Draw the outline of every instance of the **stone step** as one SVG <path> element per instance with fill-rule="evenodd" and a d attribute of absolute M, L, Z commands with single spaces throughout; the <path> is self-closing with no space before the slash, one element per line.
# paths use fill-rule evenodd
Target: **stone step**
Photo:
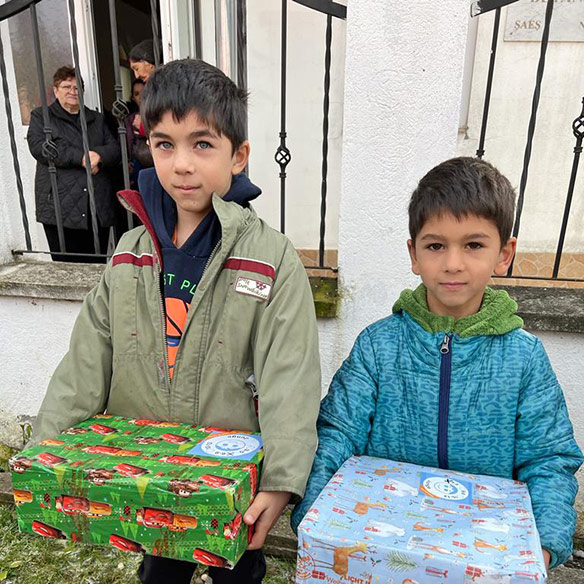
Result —
<path fill-rule="evenodd" d="M 4 472 L 0 472 L 0 504 L 13 503 L 12 488 L 12 484 L 11 477 L 10 473 Z"/>

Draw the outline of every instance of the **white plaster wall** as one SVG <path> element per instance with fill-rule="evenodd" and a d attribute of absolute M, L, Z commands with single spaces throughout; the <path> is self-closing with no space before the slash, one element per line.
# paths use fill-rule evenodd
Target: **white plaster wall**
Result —
<path fill-rule="evenodd" d="M 286 205 L 286 232 L 297 248 L 318 249 L 319 240 L 321 181 L 324 67 L 326 15 L 289 1 L 288 8 L 287 109 L 287 145 L 293 157 L 287 168 Z M 263 189 L 263 195 L 253 204 L 257 211 L 273 228 L 280 229 L 280 191 L 279 168 L 273 157 L 280 142 L 280 53 L 281 3 L 270 0 L 254 0 L 247 3 L 248 35 L 249 136 L 251 145 L 250 178 Z M 343 128 L 343 101 L 345 38 L 346 22 L 333 19 L 329 136 L 326 248 L 337 248 L 338 207 L 340 195 L 341 159 Z"/>
<path fill-rule="evenodd" d="M 582 97 L 584 93 L 584 42 L 549 42 L 535 135 L 519 238 L 519 250 L 529 252 L 555 251 L 557 245 L 572 166 L 575 138 L 572 132 L 572 123 L 582 110 Z M 504 42 L 503 37 L 507 9 L 503 7 L 485 149 L 485 158 L 501 169 L 519 191 L 524 153 L 540 49 L 539 42 Z M 466 133 L 461 134 L 457 153 L 474 156 L 478 146 L 490 53 L 494 16 L 493 12 L 479 17 L 478 32 Z M 571 252 L 584 252 L 584 168 L 580 165 L 564 250 Z"/>
<path fill-rule="evenodd" d="M 584 401 L 582 397 L 582 391 L 584 387 L 584 367 L 582 363 L 582 355 L 584 355 L 584 335 L 561 333 L 538 333 L 537 335 L 542 341 L 564 392 L 574 431 L 575 437 L 580 447 L 584 451 Z M 577 474 L 580 486 L 576 504 L 580 517 L 578 532 L 580 536 L 584 535 L 584 467 Z"/>
<path fill-rule="evenodd" d="M 0 301 L 0 328 L 2 335 L 0 357 L 0 408 L 16 414 L 36 415 L 52 373 L 67 350 L 72 327 L 81 307 L 81 302 L 57 301 L 51 300 L 1 296 Z"/>
<path fill-rule="evenodd" d="M 349 3 L 347 22 L 343 157 L 339 234 L 339 260 L 343 299 L 340 318 L 321 325 L 321 343 L 325 384 L 346 356 L 358 332 L 368 324 L 388 314 L 401 289 L 415 284 L 407 256 L 407 202 L 417 182 L 431 167 L 455 154 L 461 96 L 469 3 L 464 0 L 438 0 L 431 5 L 400 0 L 389 3 L 384 0 L 362 0 Z"/>

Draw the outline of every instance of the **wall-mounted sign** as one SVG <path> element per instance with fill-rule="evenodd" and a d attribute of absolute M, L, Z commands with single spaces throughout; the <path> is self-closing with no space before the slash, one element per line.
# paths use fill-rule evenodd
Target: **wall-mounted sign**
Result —
<path fill-rule="evenodd" d="M 504 41 L 541 41 L 545 20 L 547 0 L 520 0 L 508 7 L 506 20 Z M 550 30 L 549 41 L 554 42 L 584 42 L 584 0 L 555 0 Z"/>

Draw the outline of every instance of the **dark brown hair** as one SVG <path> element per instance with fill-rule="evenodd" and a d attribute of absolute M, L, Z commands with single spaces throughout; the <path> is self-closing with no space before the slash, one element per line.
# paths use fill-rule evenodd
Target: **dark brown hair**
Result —
<path fill-rule="evenodd" d="M 75 79 L 75 68 L 69 65 L 61 66 L 54 74 L 53 79 L 53 87 L 59 87 L 60 83 L 66 80 L 71 78 Z"/>
<path fill-rule="evenodd" d="M 193 111 L 199 118 L 231 141 L 234 153 L 246 139 L 247 119 L 247 92 L 237 87 L 233 81 L 217 68 L 201 60 L 184 59 L 170 62 L 160 67 L 151 75 L 142 92 L 141 113 L 143 124 L 147 134 L 160 122 L 165 113 L 170 112 L 178 123 Z"/>
<path fill-rule="evenodd" d="M 492 220 L 496 224 L 503 247 L 511 236 L 514 219 L 515 205 L 515 192 L 509 180 L 491 164 L 481 159 L 469 157 L 459 157 L 448 160 L 433 168 L 421 179 L 410 200 L 408 212 L 410 237 L 414 243 L 424 224 L 433 216 L 447 214 L 451 214 L 458 219 L 473 215 Z"/>

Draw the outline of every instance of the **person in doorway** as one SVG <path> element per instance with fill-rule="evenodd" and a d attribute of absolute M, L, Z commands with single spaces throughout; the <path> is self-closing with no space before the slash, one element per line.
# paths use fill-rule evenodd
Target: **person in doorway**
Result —
<path fill-rule="evenodd" d="M 96 254 L 91 216 L 87 176 L 80 119 L 80 108 L 75 69 L 69 66 L 63 66 L 56 71 L 53 78 L 54 103 L 49 108 L 49 120 L 52 138 L 56 148 L 55 166 L 61 217 L 57 219 L 50 177 L 49 162 L 44 149 L 45 137 L 42 107 L 32 111 L 27 140 L 30 151 L 37 161 L 35 180 L 36 219 L 43 225 L 53 260 L 58 261 L 105 263 L 105 257 L 79 256 L 62 256 L 57 225 L 61 222 L 64 233 L 65 251 L 69 253 Z M 111 178 L 108 171 L 120 163 L 120 151 L 118 143 L 101 113 L 85 108 L 89 157 L 98 223 L 99 253 L 106 253 L 110 226 L 115 223 L 115 210 L 118 205 L 113 190 Z"/>
<path fill-rule="evenodd" d="M 130 65 L 138 81 L 139 79 L 145 85 L 155 69 L 154 45 L 152 39 L 148 39 L 139 43 L 130 50 L 129 57 Z M 132 118 L 131 126 L 132 134 L 132 157 L 137 163 L 135 173 L 134 171 L 136 181 L 140 170 L 143 168 L 150 168 L 154 165 L 150 149 L 147 144 L 147 139 L 139 110 Z"/>
<path fill-rule="evenodd" d="M 152 39 L 147 39 L 134 46 L 130 51 L 129 56 L 130 66 L 134 73 L 135 77 L 146 83 L 155 70 L 156 68 L 156 62 L 154 48 L 154 44 Z"/>
<path fill-rule="evenodd" d="M 476 474 L 498 476 L 527 483 L 546 564 L 552 568 L 569 559 L 577 515 L 573 507 L 579 484 L 574 476 L 584 459 L 576 443 L 563 394 L 541 341 L 522 329 L 523 320 L 516 314 L 517 305 L 505 291 L 486 287 L 491 275 L 505 275 L 515 254 L 516 239 L 511 237 L 516 197 L 509 180 L 485 160 L 463 157 L 446 161 L 428 172 L 415 189 L 409 204 L 410 238 L 407 243 L 413 272 L 423 280 L 416 290 L 404 290 L 393 308 L 393 314 L 367 327 L 359 336 L 352 351 L 335 376 L 321 408 L 318 424 L 319 445 L 303 501 L 295 510 L 291 519 L 294 530 L 331 477 L 351 455 L 365 455 Z"/>
<path fill-rule="evenodd" d="M 140 132 L 140 118 L 139 111 L 141 100 L 141 94 L 144 87 L 144 81 L 136 77 L 132 83 L 132 96 L 129 105 L 130 113 L 126 119 L 126 131 L 128 151 L 130 185 L 133 189 L 137 188 L 138 182 L 138 175 L 141 169 L 143 168 L 139 161 L 134 154 L 135 145 L 139 141 L 145 141 L 145 137 Z M 148 148 L 147 143 L 143 146 Z"/>

